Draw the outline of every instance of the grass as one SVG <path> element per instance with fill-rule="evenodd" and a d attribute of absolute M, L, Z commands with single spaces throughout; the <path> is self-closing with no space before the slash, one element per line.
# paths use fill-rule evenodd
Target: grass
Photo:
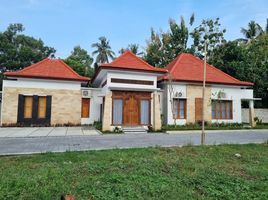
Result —
<path fill-rule="evenodd" d="M 247 124 L 235 123 L 214 123 L 210 124 L 207 124 L 205 127 L 206 130 L 230 130 L 249 129 L 268 129 L 268 125 L 267 123 L 257 124 L 256 127 L 252 128 Z M 181 130 L 201 130 L 202 128 L 202 126 L 201 125 L 197 123 L 192 123 L 194 124 L 180 125 L 166 125 L 162 126 L 162 131 Z"/>
<path fill-rule="evenodd" d="M 29 200 L 38 199 L 59 199 L 61 194 L 68 193 L 74 194 L 77 200 L 90 199 L 207 199 L 268 199 L 268 143 L 263 144 L 206 146 L 189 146 L 181 148 L 156 148 L 119 150 L 90 151 L 86 152 L 49 153 L 40 155 L 12 156 L 0 157 L 0 199 L 25 199 Z M 237 153 L 241 154 L 240 159 L 233 155 Z"/>

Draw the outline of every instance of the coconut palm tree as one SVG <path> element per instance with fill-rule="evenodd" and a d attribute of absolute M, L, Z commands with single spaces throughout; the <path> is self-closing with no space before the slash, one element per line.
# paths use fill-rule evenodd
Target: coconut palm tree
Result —
<path fill-rule="evenodd" d="M 120 55 L 121 54 L 122 54 L 126 51 L 130 51 L 134 54 L 138 56 L 140 56 L 144 54 L 144 53 L 139 51 L 139 45 L 137 44 L 129 44 L 127 48 L 122 48 L 118 51 Z"/>
<path fill-rule="evenodd" d="M 244 34 L 244 35 L 248 41 L 252 41 L 250 40 L 254 39 L 263 33 L 263 29 L 262 28 L 259 24 L 254 21 L 250 21 L 247 28 L 241 28 L 241 33 Z"/>
<path fill-rule="evenodd" d="M 109 43 L 109 40 L 105 39 L 107 38 L 103 36 L 99 38 L 99 42 L 95 43 L 94 42 L 91 46 L 97 50 L 93 51 L 92 55 L 97 55 L 96 58 L 96 63 L 107 63 L 109 62 L 109 58 L 112 59 L 114 58 L 115 53 L 113 52 Z"/>

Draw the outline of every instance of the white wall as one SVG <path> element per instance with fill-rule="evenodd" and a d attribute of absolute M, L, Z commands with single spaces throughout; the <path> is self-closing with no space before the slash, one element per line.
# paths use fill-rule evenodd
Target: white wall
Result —
<path fill-rule="evenodd" d="M 167 101 L 164 103 L 166 103 L 167 111 L 166 109 L 167 115 L 167 124 L 174 124 L 174 121 L 172 113 L 172 108 L 170 100 L 170 95 L 168 90 L 170 87 L 170 85 L 168 85 L 166 86 L 167 94 Z M 186 93 L 186 86 L 185 84 L 181 84 L 173 83 L 174 94 L 176 94 L 176 92 L 181 92 L 182 94 L 181 98 L 187 98 Z M 178 125 L 182 125 L 186 124 L 186 119 L 176 119 L 176 124 Z"/>
<path fill-rule="evenodd" d="M 36 79 L 19 78 L 16 80 L 3 80 L 3 88 L 5 87 L 9 87 L 28 88 L 35 88 L 54 89 L 61 89 L 76 90 L 80 90 L 81 86 L 81 82 L 75 81 L 70 81 L 54 80 Z"/>
<path fill-rule="evenodd" d="M 90 117 L 88 118 L 81 118 L 81 124 L 93 124 L 95 120 L 96 121 L 100 121 L 100 107 L 102 103 L 102 98 L 103 94 L 102 94 L 101 90 L 94 88 L 81 88 L 83 89 L 90 90 L 92 95 L 91 94 L 90 103 Z"/>
<path fill-rule="evenodd" d="M 123 73 L 117 72 L 108 72 L 107 75 L 107 86 L 109 87 L 128 88 L 147 89 L 156 89 L 157 87 L 157 75 L 143 73 L 139 72 L 140 73 L 134 72 Z M 132 84 L 118 83 L 113 83 L 111 82 L 111 78 L 115 78 L 131 80 L 141 80 L 148 81 L 152 81 L 155 83 L 152 85 Z"/>
<path fill-rule="evenodd" d="M 5 87 L 9 87 L 28 88 L 35 88 L 54 89 L 60 89 L 77 90 L 81 90 L 81 82 L 73 81 L 49 80 L 37 79 L 30 79 L 20 78 L 16 81 L 17 80 L 4 80 L 3 83 L 3 93 Z M 82 88 L 83 89 L 90 90 L 92 95 L 91 94 L 90 101 L 90 117 L 88 118 L 81 118 L 81 124 L 93 124 L 95 120 L 96 121 L 100 121 L 100 106 L 102 103 L 102 97 L 106 91 L 107 90 L 107 86 L 103 87 L 105 88 Z M 81 103 L 80 105 L 76 105 L 80 107 L 81 107 Z"/>
<path fill-rule="evenodd" d="M 241 99 L 252 99 L 253 97 L 253 90 L 251 89 L 240 89 L 242 88 L 237 86 L 211 85 L 212 94 L 211 99 L 217 99 L 218 97 L 217 95 L 219 91 L 224 92 L 226 93 L 226 97 L 225 100 L 232 100 L 233 104 L 233 119 L 231 120 L 212 120 L 213 124 L 215 122 L 221 123 L 222 122 L 229 123 L 233 123 L 235 122 L 240 123 L 242 122 L 241 115 Z M 160 87 L 164 90 L 163 93 L 162 108 L 161 108 L 163 116 L 163 123 L 166 124 L 174 124 L 174 120 L 172 114 L 169 91 L 168 90 L 168 84 L 164 83 L 160 83 Z M 182 98 L 186 98 L 187 100 L 186 91 L 186 84 L 188 83 L 173 83 L 174 93 L 178 92 L 182 92 Z M 186 119 L 176 119 L 176 124 L 178 125 L 182 125 L 186 124 Z"/>
<path fill-rule="evenodd" d="M 227 120 L 229 119 L 223 120 L 212 120 L 213 124 L 215 122 L 222 123 L 220 122 L 231 123 L 242 123 L 242 120 L 241 115 L 242 117 L 241 108 L 241 99 L 252 99 L 253 97 L 253 90 L 251 89 L 242 89 L 239 87 L 233 86 L 235 87 L 227 86 L 220 86 L 214 85 L 211 87 L 212 97 L 210 98 L 214 99 L 218 99 L 218 93 L 220 92 L 224 92 L 226 95 L 227 96 L 223 99 L 221 100 L 231 100 L 233 103 L 233 119 Z"/>

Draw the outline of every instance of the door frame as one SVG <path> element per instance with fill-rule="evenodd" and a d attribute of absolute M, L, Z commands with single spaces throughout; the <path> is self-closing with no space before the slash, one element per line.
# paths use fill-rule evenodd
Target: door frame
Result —
<path fill-rule="evenodd" d="M 141 125 L 147 126 L 151 125 L 151 101 L 152 97 L 151 96 L 151 92 L 142 91 L 112 91 L 112 121 L 111 125 L 114 126 L 143 126 Z M 125 119 L 124 110 L 125 100 L 131 95 L 135 95 L 138 102 L 138 123 L 137 125 L 125 124 Z M 123 103 L 122 112 L 122 124 L 114 124 L 113 116 L 114 108 L 114 104 L 113 100 L 115 99 L 122 99 Z M 149 124 L 141 124 L 140 114 L 140 110 L 141 100 L 149 100 Z"/>

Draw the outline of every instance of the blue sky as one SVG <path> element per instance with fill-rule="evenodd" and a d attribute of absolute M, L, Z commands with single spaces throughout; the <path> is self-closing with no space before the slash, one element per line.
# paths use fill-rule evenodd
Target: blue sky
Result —
<path fill-rule="evenodd" d="M 4 31 L 10 23 L 21 23 L 26 27 L 25 34 L 42 39 L 46 45 L 54 47 L 57 51 L 55 56 L 63 58 L 67 57 L 75 45 L 79 45 L 92 53 L 91 44 L 97 41 L 99 36 L 106 36 L 110 41 L 111 45 L 116 54 L 121 47 L 125 47 L 130 43 L 136 43 L 143 47 L 150 35 L 150 28 L 152 27 L 157 30 L 167 30 L 169 17 L 179 21 L 181 14 L 187 21 L 191 14 L 195 13 L 196 20 L 194 26 L 198 25 L 203 19 L 220 17 L 222 27 L 228 29 L 225 38 L 228 40 L 241 37 L 240 28 L 245 27 L 250 20 L 254 20 L 264 26 L 268 17 L 268 0 L 202 0 L 0 0 L 0 31 Z"/>

